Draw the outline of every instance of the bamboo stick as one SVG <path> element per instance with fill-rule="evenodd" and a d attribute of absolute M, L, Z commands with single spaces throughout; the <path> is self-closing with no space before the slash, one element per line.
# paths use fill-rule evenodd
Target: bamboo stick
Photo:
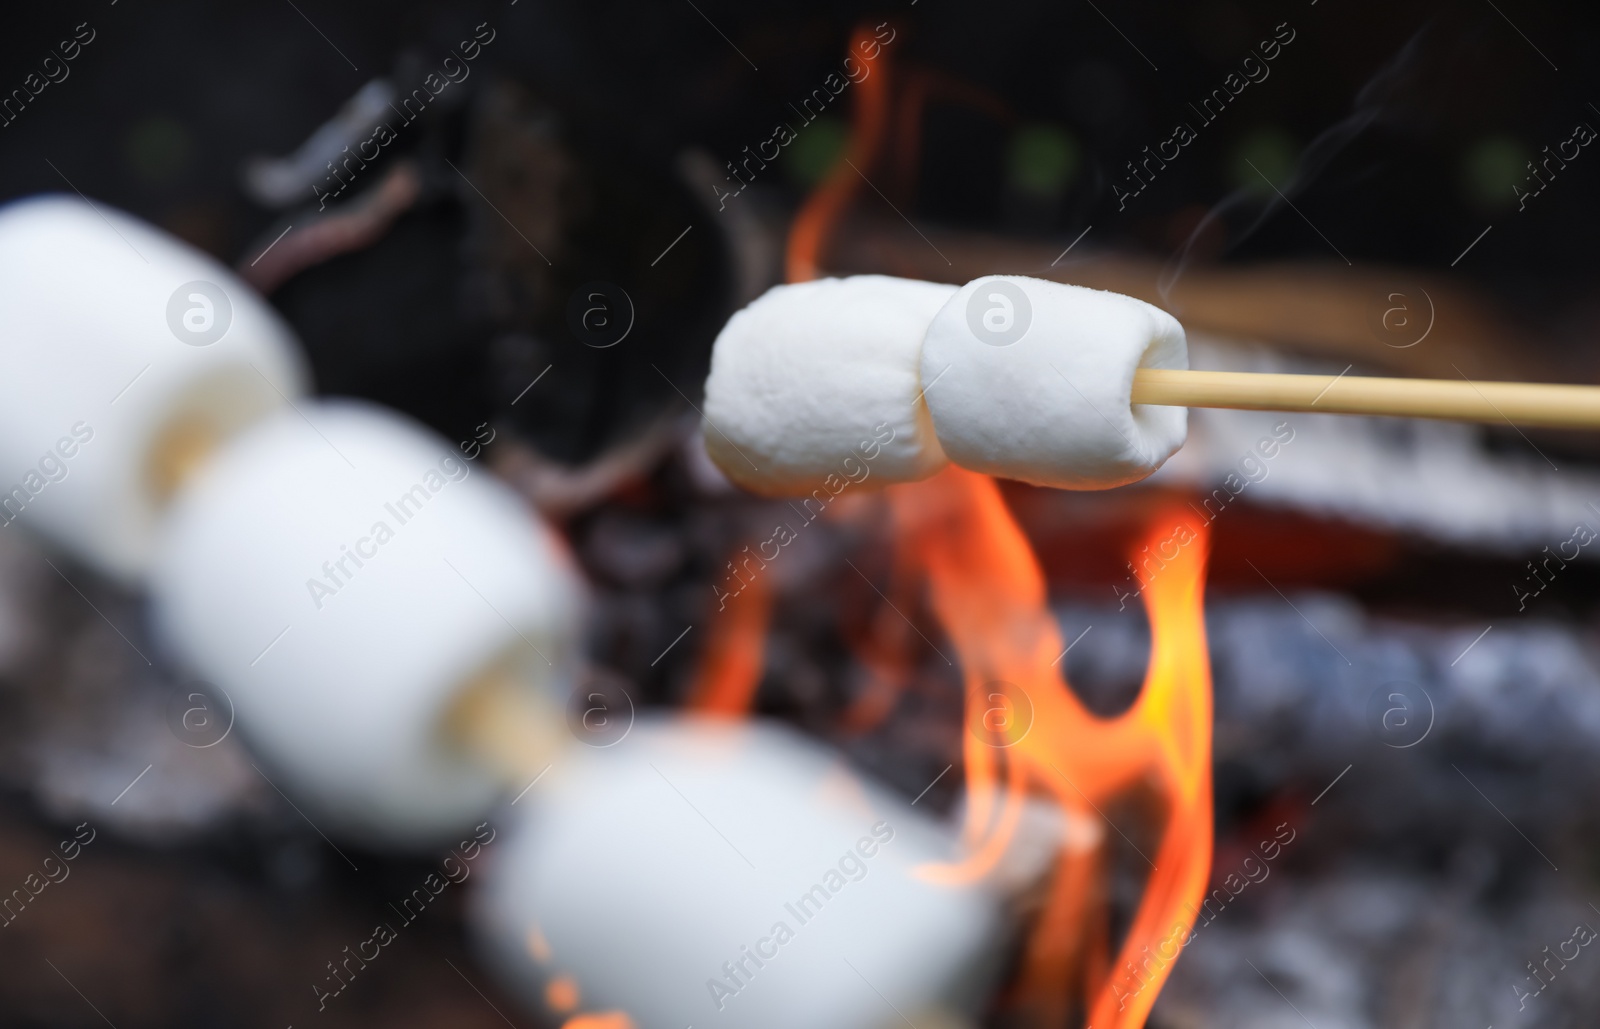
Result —
<path fill-rule="evenodd" d="M 1573 429 L 1600 429 L 1600 386 L 1289 374 L 1273 374 L 1145 368 L 1135 372 L 1132 390 L 1133 404 L 1370 415 L 1455 420 Z"/>
<path fill-rule="evenodd" d="M 507 787 L 520 790 L 548 769 L 566 744 L 563 713 L 537 691 L 529 688 L 516 658 L 507 656 L 464 685 L 442 715 L 443 737 L 482 764 Z"/>

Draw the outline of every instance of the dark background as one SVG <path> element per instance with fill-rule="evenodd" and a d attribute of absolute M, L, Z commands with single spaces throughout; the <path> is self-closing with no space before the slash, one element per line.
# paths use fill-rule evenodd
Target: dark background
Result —
<path fill-rule="evenodd" d="M 1241 183 L 1235 161 L 1246 145 L 1270 134 L 1295 154 L 1358 113 L 1357 98 L 1370 83 L 1369 122 L 1291 196 L 1352 260 L 1445 267 L 1486 223 L 1498 227 L 1461 271 L 1532 295 L 1574 284 L 1600 261 L 1585 232 L 1594 210 L 1592 162 L 1579 158 L 1549 195 L 1517 213 L 1508 179 L 1498 191 L 1475 184 L 1474 148 L 1504 138 L 1531 158 L 1595 115 L 1594 10 L 1586 5 L 1516 4 L 1513 9 L 1483 2 L 1099 4 L 1078 3 L 758 4 L 676 3 L 301 4 L 267 3 L 27 5 L 10 13 L 0 55 L 9 90 L 81 21 L 99 33 L 63 83 L 50 86 L 16 123 L 0 131 L 0 196 L 67 188 L 46 157 L 86 193 L 181 231 L 223 257 L 233 257 L 269 220 L 236 187 L 245 155 L 287 153 L 371 77 L 389 74 L 408 47 L 436 57 L 486 19 L 500 34 L 478 62 L 533 84 L 604 133 L 663 163 L 689 145 L 732 158 L 839 64 L 852 24 L 888 20 L 904 33 L 891 48 L 896 61 L 923 66 L 995 96 L 1017 120 L 1060 125 L 1081 144 L 1082 163 L 1055 231 L 1093 222 L 1100 242 L 1169 254 L 1173 219 L 1189 207 L 1210 208 Z M 925 161 L 917 215 L 949 222 L 987 224 L 999 221 L 1005 127 L 984 116 L 950 114 L 929 132 L 938 159 Z M 1128 212 L 1117 213 L 1108 188 L 1126 160 L 1156 141 L 1280 22 L 1297 32 L 1263 84 L 1253 85 Z M 1325 245 L 1289 215 L 1226 247 L 1228 260 L 1326 253 Z"/>
<path fill-rule="evenodd" d="M 670 212 L 716 200 L 661 184 L 685 152 L 700 151 L 717 167 L 771 136 L 775 123 L 840 65 L 852 26 L 888 21 L 898 34 L 889 50 L 896 77 L 923 76 L 943 98 L 928 107 L 919 158 L 908 175 L 881 169 L 875 177 L 911 219 L 1069 242 L 1092 224 L 1088 246 L 1148 256 L 1184 267 L 1293 258 L 1445 271 L 1485 288 L 1529 328 L 1527 346 L 1559 352 L 1581 346 L 1597 316 L 1584 291 L 1600 257 L 1592 243 L 1596 172 L 1586 149 L 1521 211 L 1512 187 L 1532 186 L 1525 164 L 1593 118 L 1595 13 L 1583 5 L 1459 3 L 1052 3 L 784 4 L 596 3 L 148 4 L 19 8 L 0 44 L 4 89 L 15 87 L 78 23 L 97 32 L 62 83 L 49 86 L 0 136 L 0 199 L 73 188 L 144 217 L 230 262 L 249 261 L 285 221 L 243 195 L 240 168 L 248 156 L 288 154 L 371 78 L 390 75 L 403 93 L 484 21 L 497 33 L 462 85 L 383 153 L 378 166 L 425 151 L 444 176 L 442 157 L 462 163 L 463 110 L 490 80 L 518 82 L 558 117 L 603 213 L 574 234 L 604 242 L 558 274 L 562 296 L 584 280 L 616 281 L 632 291 L 643 265 L 687 219 Z M 278 299 L 307 342 L 323 391 L 372 395 L 462 437 L 545 362 L 545 352 L 494 350 L 497 326 L 464 301 L 466 215 L 455 197 L 403 219 L 388 258 L 347 259 L 318 275 L 320 288 L 292 282 Z M 575 397 L 555 395 L 563 424 L 523 426 L 548 452 L 568 461 L 590 457 L 639 418 L 665 401 L 666 388 L 636 355 L 607 355 Z M 781 205 L 797 204 L 842 132 L 852 98 L 847 90 L 822 128 L 808 127 L 755 191 Z M 1071 149 L 1060 194 L 1045 205 L 1015 203 L 1013 143 L 1024 130 L 1043 129 Z M 690 384 L 729 299 L 704 285 L 701 306 L 668 317 L 675 378 Z M 1213 124 L 1200 125 L 1190 111 L 1282 24 L 1295 38 Z M 1112 191 L 1131 161 L 1169 137 L 1179 119 L 1195 124 L 1200 136 L 1122 211 Z M 719 278 L 715 240 L 700 232 L 685 241 L 703 283 Z M 622 385 L 622 409 L 586 407 L 602 380 Z M 550 338 L 562 337 L 553 308 L 532 316 Z"/>

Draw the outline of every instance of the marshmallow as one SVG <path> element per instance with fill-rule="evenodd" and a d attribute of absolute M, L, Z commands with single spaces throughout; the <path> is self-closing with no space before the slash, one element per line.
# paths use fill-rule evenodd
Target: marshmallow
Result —
<path fill-rule="evenodd" d="M 969 282 L 951 297 L 928 326 L 921 353 L 921 375 L 940 444 L 953 462 L 979 472 L 1065 489 L 1105 489 L 1137 481 L 1154 471 L 1185 442 L 1187 411 L 1181 407 L 1131 405 L 1132 379 L 1137 368 L 1187 368 L 1185 331 L 1173 317 L 1148 303 L 1114 293 L 1030 278 L 991 276 Z"/>
<path fill-rule="evenodd" d="M 641 722 L 612 748 L 587 750 L 553 770 L 521 803 L 527 808 L 496 850 L 471 911 L 485 957 L 510 989 L 545 1012 L 625 1013 L 638 1027 L 712 1025 L 735 1029 L 885 1029 L 908 1017 L 919 1026 L 974 1007 L 990 982 L 1001 955 L 999 903 L 986 885 L 940 886 L 917 876 L 917 866 L 952 858 L 954 839 L 899 799 L 857 777 L 820 746 L 775 723 Z"/>
<path fill-rule="evenodd" d="M 721 470 L 741 486 L 765 495 L 800 494 L 851 478 L 882 485 L 926 478 L 947 464 L 921 395 L 918 360 L 925 328 L 955 289 L 946 285 L 880 276 L 858 276 L 775 287 L 732 317 L 717 338 L 706 385 L 703 434 L 709 454 Z"/>
<path fill-rule="evenodd" d="M 0 521 L 32 528 L 101 571 L 131 584 L 148 568 L 162 504 L 186 465 L 218 441 L 305 391 L 306 375 L 292 332 L 271 308 L 222 265 L 194 248 L 120 211 L 72 198 L 45 195 L 0 208 L 0 400 Z"/>
<path fill-rule="evenodd" d="M 447 741 L 439 723 L 470 681 L 510 662 L 521 685 L 561 704 L 574 669 L 580 587 L 560 542 L 483 466 L 470 464 L 448 442 L 383 409 L 352 402 L 322 402 L 274 415 L 226 444 L 181 493 L 173 506 L 151 582 L 157 632 L 198 674 L 225 689 L 235 704 L 239 727 L 281 787 L 322 830 L 402 847 L 441 841 L 482 819 L 498 796 L 500 780 Z"/>

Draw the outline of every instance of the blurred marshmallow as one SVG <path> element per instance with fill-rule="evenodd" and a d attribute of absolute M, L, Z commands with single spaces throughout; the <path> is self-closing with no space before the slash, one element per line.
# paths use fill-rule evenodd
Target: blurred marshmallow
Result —
<path fill-rule="evenodd" d="M 921 395 L 918 360 L 926 327 L 954 290 L 952 286 L 883 276 L 869 275 L 776 286 L 733 316 L 717 338 L 706 385 L 703 434 L 710 457 L 733 481 L 764 495 L 801 494 L 853 480 L 883 485 L 926 478 L 947 464 Z"/>
<path fill-rule="evenodd" d="M 74 198 L 42 195 L 0 208 L 0 400 L 0 522 L 29 527 L 105 573 L 132 583 L 147 569 L 164 498 L 194 459 L 234 432 L 305 392 L 307 378 L 295 337 L 274 311 L 220 263 L 166 233 L 115 209 Z"/>
<path fill-rule="evenodd" d="M 581 590 L 564 548 L 511 491 L 445 441 L 393 413 L 355 402 L 318 402 L 275 415 L 237 437 L 202 468 L 174 505 L 151 582 L 158 633 L 197 672 L 233 697 L 241 730 L 272 771 L 273 780 L 327 831 L 377 844 L 424 846 L 481 821 L 499 794 L 501 781 L 446 739 L 441 723 L 468 683 L 510 662 L 520 683 L 562 703 L 576 662 Z"/>
<path fill-rule="evenodd" d="M 1147 303 L 1120 294 L 1025 277 L 991 276 L 969 282 L 947 301 L 927 329 L 920 363 L 927 401 L 941 445 L 953 462 L 979 472 L 1064 489 L 1105 489 L 1137 481 L 1152 473 L 1185 442 L 1187 410 L 1179 407 L 1131 405 L 1132 379 L 1137 368 L 1187 368 L 1185 333 L 1174 317 Z"/>
<path fill-rule="evenodd" d="M 999 964 L 1000 905 L 986 885 L 936 886 L 915 874 L 919 865 L 952 859 L 955 839 L 901 800 L 856 776 L 837 756 L 785 727 L 764 722 L 650 721 L 608 749 L 577 748 L 528 796 L 472 903 L 485 957 L 532 1007 L 552 1014 L 624 1012 L 637 1027 L 711 1025 L 737 1029 L 885 1029 L 907 1016 L 918 1024 L 974 1008 Z"/>

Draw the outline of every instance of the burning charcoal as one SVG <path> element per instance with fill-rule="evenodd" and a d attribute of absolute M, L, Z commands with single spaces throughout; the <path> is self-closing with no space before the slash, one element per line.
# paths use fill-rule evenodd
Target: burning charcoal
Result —
<path fill-rule="evenodd" d="M 293 335 L 280 317 L 226 269 L 205 255 L 129 215 L 75 198 L 41 197 L 14 203 L 0 212 L 0 341 L 7 373 L 0 380 L 0 458 L 18 481 L 0 483 L 0 522 L 20 524 L 50 539 L 102 572 L 131 583 L 147 570 L 162 510 L 179 480 L 211 447 L 304 391 L 305 375 Z"/>
<path fill-rule="evenodd" d="M 114 677 L 89 696 L 78 696 L 70 707 L 57 702 L 53 718 L 36 726 L 36 736 L 29 743 L 32 783 L 46 812 L 66 824 L 86 818 L 123 838 L 159 844 L 210 836 L 240 817 L 260 819 L 277 799 L 255 770 L 239 735 L 229 732 L 233 714 L 222 694 L 203 686 L 138 674 L 122 653 L 126 646 L 111 629 L 90 624 L 74 644 L 82 652 L 95 648 L 121 658 Z"/>
<path fill-rule="evenodd" d="M 657 585 L 676 572 L 685 560 L 684 548 L 677 534 L 664 527 L 618 513 L 600 515 L 589 529 L 585 544 L 586 565 L 608 575 L 613 581 L 634 586 Z"/>
<path fill-rule="evenodd" d="M 984 885 L 937 886 L 918 871 L 956 856 L 954 838 L 897 798 L 856 777 L 825 751 L 775 723 L 642 722 L 610 746 L 579 750 L 520 802 L 527 807 L 474 901 L 474 921 L 485 957 L 530 1007 L 555 1017 L 624 1015 L 636 1026 L 712 1023 L 773 1029 L 873 1029 L 896 1020 L 896 1010 L 922 1026 L 924 1016 L 970 1013 L 994 973 L 1001 921 L 995 897 Z"/>
<path fill-rule="evenodd" d="M 140 599 L 88 570 L 52 556 L 53 570 L 27 537 L 0 532 L 0 612 L 0 636 L 24 627 L 34 637 L 28 647 L 0 651 L 0 700 L 6 715 L 0 722 L 0 773 L 9 787 L 28 792 L 42 811 L 68 825 L 88 819 L 124 838 L 156 842 L 214 837 L 220 828 L 262 815 L 270 789 L 251 768 L 226 700 L 149 663 L 159 652 L 144 630 Z M 13 608 L 26 619 L 14 622 Z"/>
<path fill-rule="evenodd" d="M 1483 890 L 1487 881 L 1464 882 L 1457 860 L 1442 872 L 1421 873 L 1376 867 L 1370 862 L 1320 869 L 1317 877 L 1275 876 L 1258 887 L 1270 899 L 1248 907 L 1231 907 L 1199 925 L 1153 1013 L 1151 1025 L 1303 1025 L 1302 1017 L 1319 1026 L 1447 1026 L 1470 1020 L 1514 1025 L 1524 1018 L 1565 1029 L 1588 1025 L 1600 996 L 1592 970 L 1593 948 L 1572 944 L 1574 925 L 1599 925 L 1587 897 L 1548 884 L 1516 897 L 1497 897 Z M 1533 979 L 1528 966 L 1556 952 L 1564 941 L 1570 961 L 1554 960 Z"/>
<path fill-rule="evenodd" d="M 1487 795 L 1551 852 L 1592 821 L 1590 813 L 1600 800 L 1600 778 L 1588 773 L 1588 756 L 1600 748 L 1600 656 L 1581 632 L 1554 622 L 1516 624 L 1437 626 L 1371 616 L 1337 594 L 1290 593 L 1293 609 L 1279 596 L 1211 600 L 1207 620 L 1215 687 L 1218 767 L 1253 784 L 1294 783 L 1312 799 L 1343 774 L 1317 805 L 1343 834 L 1431 851 L 1437 846 L 1423 829 L 1445 834 L 1467 825 L 1493 835 L 1506 859 L 1538 866 L 1543 860 L 1499 818 Z M 1070 680 L 1083 680 L 1090 692 L 1122 687 L 1142 669 L 1146 644 L 1128 611 L 1069 604 L 1056 610 L 1064 626 L 1093 625 L 1065 658 Z M 1564 789 L 1549 790 L 1547 775 L 1562 775 Z"/>
<path fill-rule="evenodd" d="M 608 660 L 640 676 L 650 671 L 650 662 L 660 656 L 675 635 L 683 631 L 684 625 L 668 623 L 658 597 L 654 594 L 625 592 L 596 588 L 592 592 L 591 614 L 588 623 L 588 633 L 594 650 L 607 655 Z"/>
<path fill-rule="evenodd" d="M 444 441 L 387 412 L 346 402 L 318 405 L 266 421 L 225 448 L 176 504 L 154 580 L 156 619 L 163 637 L 196 671 L 224 688 L 238 705 L 240 728 L 269 762 L 283 788 L 337 831 L 404 845 L 434 840 L 482 817 L 501 785 L 486 768 L 446 745 L 442 726 L 451 705 L 477 676 L 511 681 L 513 694 L 554 706 L 573 673 L 580 590 L 560 543 L 502 485 L 481 476 Z M 552 716 L 533 720 L 534 732 L 560 723 Z"/>

